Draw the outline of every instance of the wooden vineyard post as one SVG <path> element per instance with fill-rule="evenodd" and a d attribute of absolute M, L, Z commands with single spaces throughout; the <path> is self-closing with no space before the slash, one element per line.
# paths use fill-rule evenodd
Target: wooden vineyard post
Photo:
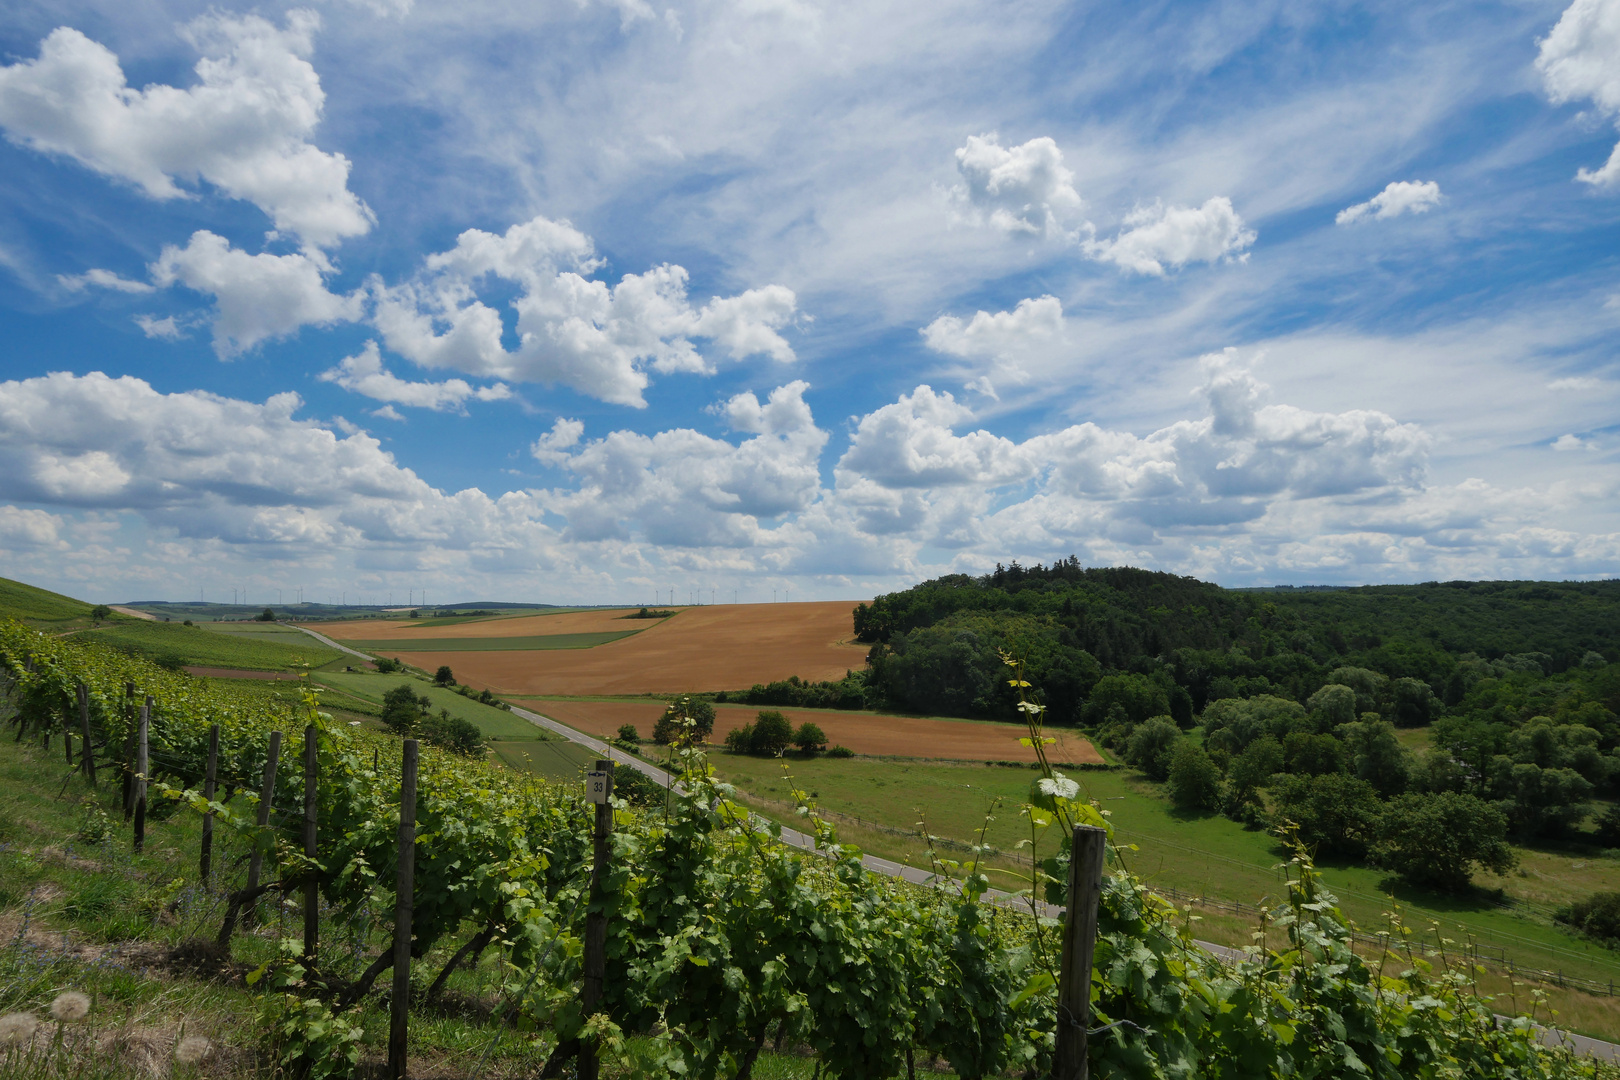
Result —
<path fill-rule="evenodd" d="M 277 766 L 282 736 L 281 731 L 272 731 L 269 737 L 268 753 L 265 767 L 257 816 L 257 824 L 261 829 L 268 825 L 272 806 Z M 247 892 L 251 895 L 258 885 L 263 865 L 263 852 L 257 840 L 250 859 Z M 249 902 L 243 914 L 244 922 L 252 922 L 256 908 L 256 900 Z"/>
<path fill-rule="evenodd" d="M 317 854 L 318 784 L 318 730 L 313 724 L 305 728 L 304 781 L 304 809 L 303 840 L 306 859 L 313 863 Z M 311 871 L 304 884 L 304 943 L 303 964 L 310 973 L 315 972 L 318 949 L 319 879 Z"/>
<path fill-rule="evenodd" d="M 125 821 L 130 820 L 133 810 L 133 758 L 136 735 L 136 728 L 134 706 L 135 687 L 133 682 L 125 682 L 125 714 L 129 719 L 122 760 L 123 771 L 122 786 L 122 798 Z"/>
<path fill-rule="evenodd" d="M 403 1080 L 406 1075 L 413 904 L 415 828 L 419 745 L 417 740 L 407 738 L 404 742 L 401 780 L 393 960 L 393 978 L 388 1057 L 388 1076 L 394 1080 Z"/>
<path fill-rule="evenodd" d="M 596 806 L 593 836 L 593 861 L 585 926 L 583 966 L 583 1014 L 586 1019 L 593 1015 L 602 998 L 605 975 L 606 915 L 604 911 L 604 881 L 608 866 L 609 843 L 612 825 L 613 761 L 598 758 L 586 780 L 588 800 Z M 582 1039 L 580 1044 L 578 1074 L 579 1080 L 598 1080 L 599 1063 L 594 1042 Z"/>
<path fill-rule="evenodd" d="M 217 771 L 220 729 L 218 724 L 210 725 L 208 752 L 205 770 L 204 799 L 211 803 L 216 793 Z M 204 814 L 200 847 L 199 878 L 206 889 L 211 871 L 211 857 L 215 812 L 210 808 Z"/>
<path fill-rule="evenodd" d="M 70 714 L 65 709 L 62 715 L 65 761 L 70 771 L 73 769 L 73 727 Z"/>
<path fill-rule="evenodd" d="M 1088 826 L 1076 826 L 1074 830 L 1058 989 L 1057 1022 L 1053 1080 L 1088 1080 L 1087 1031 L 1090 1021 L 1090 992 L 1098 908 L 1105 857 L 1106 831 Z"/>
<path fill-rule="evenodd" d="M 149 766 L 149 726 L 152 698 L 148 695 L 140 710 L 137 731 L 136 764 L 132 797 L 133 805 L 133 847 L 135 852 L 143 851 L 147 800 L 147 786 Z"/>
<path fill-rule="evenodd" d="M 82 737 L 81 756 L 81 764 L 86 777 L 93 790 L 96 785 L 96 781 L 89 710 L 89 694 L 87 685 L 80 681 L 77 686 L 77 699 Z"/>

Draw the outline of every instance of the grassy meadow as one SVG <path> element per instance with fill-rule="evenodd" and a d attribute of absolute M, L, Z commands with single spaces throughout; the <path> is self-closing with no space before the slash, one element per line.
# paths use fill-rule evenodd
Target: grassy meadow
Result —
<path fill-rule="evenodd" d="M 791 825 L 791 783 L 808 792 L 819 807 L 832 812 L 846 838 L 873 853 L 921 866 L 929 865 L 919 822 L 930 834 L 966 844 L 983 837 L 999 853 L 986 860 L 992 883 L 1007 890 L 1029 887 L 1028 822 L 1019 809 L 1036 774 L 1027 769 L 872 758 L 767 760 L 717 753 L 711 759 L 722 777 L 738 786 L 759 809 Z M 1552 907 L 1600 889 L 1620 889 L 1620 859 L 1519 848 L 1520 868 L 1505 878 L 1479 875 L 1474 893 L 1457 897 L 1414 889 L 1373 868 L 1330 862 L 1321 867 L 1324 882 L 1356 925 L 1372 933 L 1383 929 L 1393 896 L 1411 926 L 1440 922 L 1450 936 L 1500 947 L 1517 964 L 1595 980 L 1620 979 L 1620 954 L 1564 931 L 1551 920 Z M 1187 815 L 1173 808 L 1158 786 L 1134 771 L 1082 771 L 1073 775 L 1110 815 L 1117 841 L 1127 846 L 1126 865 L 1149 882 L 1188 892 L 1253 904 L 1278 902 L 1283 886 L 1278 864 L 1286 858 L 1271 836 L 1213 814 Z M 1058 839 L 1050 830 L 1035 838 L 1038 854 L 1052 850 Z M 939 846 L 940 857 L 961 860 L 968 856 L 959 846 Z M 1501 888 L 1508 906 L 1493 901 L 1490 891 Z"/>
<path fill-rule="evenodd" d="M 339 659 L 341 654 L 320 644 L 315 639 L 292 629 L 269 624 L 234 623 L 186 626 L 182 623 L 165 623 L 122 618 L 80 633 L 83 637 L 161 661 L 169 657 L 188 665 L 254 670 L 288 670 L 305 664 L 314 669 Z"/>
<path fill-rule="evenodd" d="M 384 674 L 367 671 L 322 671 L 315 680 L 319 683 L 336 689 L 343 694 L 380 708 L 385 693 L 402 683 L 408 684 L 417 695 L 429 697 L 433 713 L 446 708 L 452 716 L 469 720 L 489 739 L 527 741 L 542 737 L 540 729 L 510 712 L 462 696 L 452 689 L 435 686 L 425 680 L 400 673 Z M 341 709 L 343 697 L 331 695 L 322 700 Z"/>

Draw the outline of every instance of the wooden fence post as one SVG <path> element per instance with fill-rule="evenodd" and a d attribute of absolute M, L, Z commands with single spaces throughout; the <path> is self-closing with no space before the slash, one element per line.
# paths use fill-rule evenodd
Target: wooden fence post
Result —
<path fill-rule="evenodd" d="M 272 731 L 269 737 L 268 753 L 262 781 L 261 795 L 257 816 L 257 824 L 261 829 L 268 825 L 272 807 L 278 759 L 282 738 L 281 731 Z M 250 894 L 258 885 L 263 866 L 263 853 L 257 841 L 250 859 L 247 890 Z M 243 913 L 243 923 L 251 923 L 256 918 L 257 900 L 250 901 Z"/>
<path fill-rule="evenodd" d="M 134 705 L 135 687 L 134 682 L 126 682 L 124 709 L 128 724 L 122 759 L 122 798 L 125 820 L 130 821 L 133 811 L 133 759 L 136 736 L 136 718 Z"/>
<path fill-rule="evenodd" d="M 388 1075 L 394 1080 L 403 1080 L 406 1075 L 414 878 L 414 856 L 419 744 L 414 738 L 404 740 L 400 795 L 400 814 L 394 931 L 393 976 L 388 1058 Z"/>
<path fill-rule="evenodd" d="M 137 733 L 136 765 L 133 789 L 133 848 L 136 853 L 143 851 L 147 800 L 147 787 L 149 767 L 149 722 L 153 698 L 148 695 L 140 710 Z"/>
<path fill-rule="evenodd" d="M 1057 1024 L 1053 1080 L 1088 1080 L 1087 1031 L 1090 1020 L 1090 998 L 1097 915 L 1106 850 L 1106 831 L 1089 826 L 1076 826 L 1073 838 L 1058 990 Z"/>
<path fill-rule="evenodd" d="M 605 974 L 606 915 L 604 911 L 604 879 L 608 868 L 609 844 L 612 822 L 613 761 L 599 758 L 586 778 L 588 800 L 596 805 L 593 835 L 593 861 L 585 926 L 583 965 L 583 1014 L 588 1020 L 602 999 Z M 599 1062 L 594 1041 L 581 1039 L 577 1075 L 580 1080 L 598 1080 Z"/>
<path fill-rule="evenodd" d="M 318 731 L 314 725 L 307 725 L 305 733 L 304 776 L 304 821 L 303 830 L 304 852 L 307 859 L 313 862 L 317 856 L 318 782 Z M 304 965 L 311 974 L 315 972 L 318 950 L 319 879 L 311 872 L 304 883 Z"/>
<path fill-rule="evenodd" d="M 205 770 L 204 799 L 211 803 L 216 793 L 217 771 L 220 729 L 218 724 L 210 725 L 208 752 Z M 211 855 L 215 813 L 211 808 L 204 813 L 200 849 L 199 876 L 204 888 L 208 883 L 211 871 Z"/>
<path fill-rule="evenodd" d="M 72 741 L 73 737 L 73 729 L 71 713 L 65 708 L 62 716 L 65 762 L 70 771 L 74 767 Z"/>
<path fill-rule="evenodd" d="M 96 786 L 96 781 L 89 710 L 89 696 L 87 684 L 79 682 L 77 686 L 77 696 L 82 736 L 81 765 L 93 790 Z"/>

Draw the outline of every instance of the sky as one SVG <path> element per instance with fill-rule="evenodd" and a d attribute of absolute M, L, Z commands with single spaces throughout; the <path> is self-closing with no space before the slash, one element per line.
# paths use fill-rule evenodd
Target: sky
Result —
<path fill-rule="evenodd" d="M 0 45 L 0 573 L 87 599 L 421 602 L 663 603 L 856 599 L 1009 561 L 1145 566 L 1236 586 L 1613 577 L 1620 569 L 1620 0 L 1495 3 L 819 3 L 812 0 L 456 0 L 341 0 L 296 4 L 2 0 Z"/>

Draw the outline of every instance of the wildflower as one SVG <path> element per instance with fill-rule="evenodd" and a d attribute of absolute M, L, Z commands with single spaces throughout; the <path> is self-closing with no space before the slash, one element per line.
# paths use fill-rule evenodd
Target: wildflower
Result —
<path fill-rule="evenodd" d="M 75 1022 L 84 1018 L 90 1010 L 91 1003 L 89 998 L 81 992 L 67 991 L 57 996 L 50 1005 L 49 1011 L 52 1018 L 62 1022 Z"/>
<path fill-rule="evenodd" d="M 184 1065 L 193 1065 L 201 1063 L 211 1054 L 214 1048 L 212 1043 L 205 1037 L 198 1035 L 190 1035 L 181 1040 L 175 1050 L 175 1059 L 177 1063 Z"/>
<path fill-rule="evenodd" d="M 37 1020 L 31 1012 L 17 1012 L 0 1016 L 0 1046 L 19 1044 L 28 1042 L 32 1037 L 37 1027 Z"/>

